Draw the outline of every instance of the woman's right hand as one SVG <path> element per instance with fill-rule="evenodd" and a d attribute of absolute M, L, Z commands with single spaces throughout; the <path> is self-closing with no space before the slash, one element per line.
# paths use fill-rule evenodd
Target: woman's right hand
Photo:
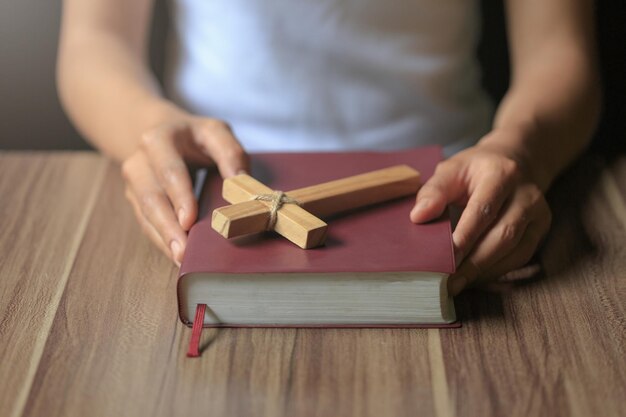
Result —
<path fill-rule="evenodd" d="M 248 170 L 248 157 L 227 124 L 222 121 L 180 113 L 171 118 L 167 121 L 143 134 L 138 149 L 122 163 L 122 173 L 126 183 L 126 196 L 132 205 L 136 216 L 145 234 L 170 258 L 180 266 L 187 242 L 187 232 L 198 217 L 198 205 L 193 193 L 192 181 L 187 167 L 188 163 L 202 165 L 216 164 L 222 177 L 226 178 Z"/>

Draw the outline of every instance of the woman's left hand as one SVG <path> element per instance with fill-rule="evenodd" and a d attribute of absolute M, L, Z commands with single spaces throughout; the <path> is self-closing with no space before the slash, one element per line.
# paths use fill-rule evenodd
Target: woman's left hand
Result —
<path fill-rule="evenodd" d="M 505 147 L 492 145 L 494 141 L 487 141 L 459 153 L 439 164 L 434 174 L 422 187 L 418 193 L 415 206 L 409 215 L 412 222 L 421 223 L 432 220 L 440 216 L 449 203 L 463 207 L 463 211 L 453 234 L 457 271 L 450 278 L 448 286 L 451 294 L 456 295 L 466 287 L 486 283 L 527 264 L 550 227 L 551 213 L 541 188 L 533 179 L 522 159 Z M 491 136 L 505 134 L 492 131 Z"/>

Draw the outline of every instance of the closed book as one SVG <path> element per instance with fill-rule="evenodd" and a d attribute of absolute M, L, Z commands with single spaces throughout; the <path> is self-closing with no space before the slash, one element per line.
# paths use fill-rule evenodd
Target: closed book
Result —
<path fill-rule="evenodd" d="M 221 197 L 222 181 L 217 174 L 207 176 L 200 195 L 200 214 L 198 222 L 191 228 L 177 286 L 180 319 L 189 326 L 197 315 L 197 306 L 204 305 L 200 319 L 204 327 L 220 326 L 231 327 L 442 327 L 455 322 L 454 304 L 446 289 L 447 278 L 455 269 L 450 221 L 446 215 L 429 223 L 417 225 L 410 222 L 409 213 L 415 202 L 415 194 L 324 218 L 329 225 L 325 245 L 305 251 L 272 231 L 227 240 L 211 228 L 211 214 L 214 209 L 229 204 Z M 433 174 L 436 165 L 442 158 L 439 146 L 390 152 L 261 153 L 251 155 L 251 175 L 273 189 L 287 191 L 401 164 L 409 165 L 419 171 L 423 183 Z"/>

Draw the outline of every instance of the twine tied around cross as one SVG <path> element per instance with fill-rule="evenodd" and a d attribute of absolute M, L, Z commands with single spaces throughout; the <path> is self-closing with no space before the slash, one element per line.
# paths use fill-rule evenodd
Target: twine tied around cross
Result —
<path fill-rule="evenodd" d="M 270 208 L 270 218 L 268 222 L 267 229 L 269 231 L 273 230 L 277 220 L 277 214 L 281 207 L 285 204 L 294 204 L 300 206 L 302 204 L 282 191 L 278 190 L 274 190 L 271 194 L 262 194 L 254 196 L 254 200 L 269 202 L 272 204 Z"/>

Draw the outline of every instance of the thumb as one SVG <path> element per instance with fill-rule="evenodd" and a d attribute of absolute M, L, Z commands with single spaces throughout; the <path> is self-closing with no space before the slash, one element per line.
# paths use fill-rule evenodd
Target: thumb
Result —
<path fill-rule="evenodd" d="M 227 178 L 249 170 L 249 157 L 239 142 L 233 134 L 228 124 L 222 121 L 212 119 L 208 119 L 194 128 L 194 136 L 199 143 L 206 151 L 216 164 L 220 173 L 223 178 Z"/>
<path fill-rule="evenodd" d="M 410 220 L 415 223 L 422 223 L 430 221 L 440 216 L 444 211 L 448 204 L 459 199 L 463 192 L 462 185 L 457 172 L 448 166 L 443 162 L 438 167 L 433 176 L 422 186 L 417 195 L 416 199 L 416 203 L 410 213 Z"/>

